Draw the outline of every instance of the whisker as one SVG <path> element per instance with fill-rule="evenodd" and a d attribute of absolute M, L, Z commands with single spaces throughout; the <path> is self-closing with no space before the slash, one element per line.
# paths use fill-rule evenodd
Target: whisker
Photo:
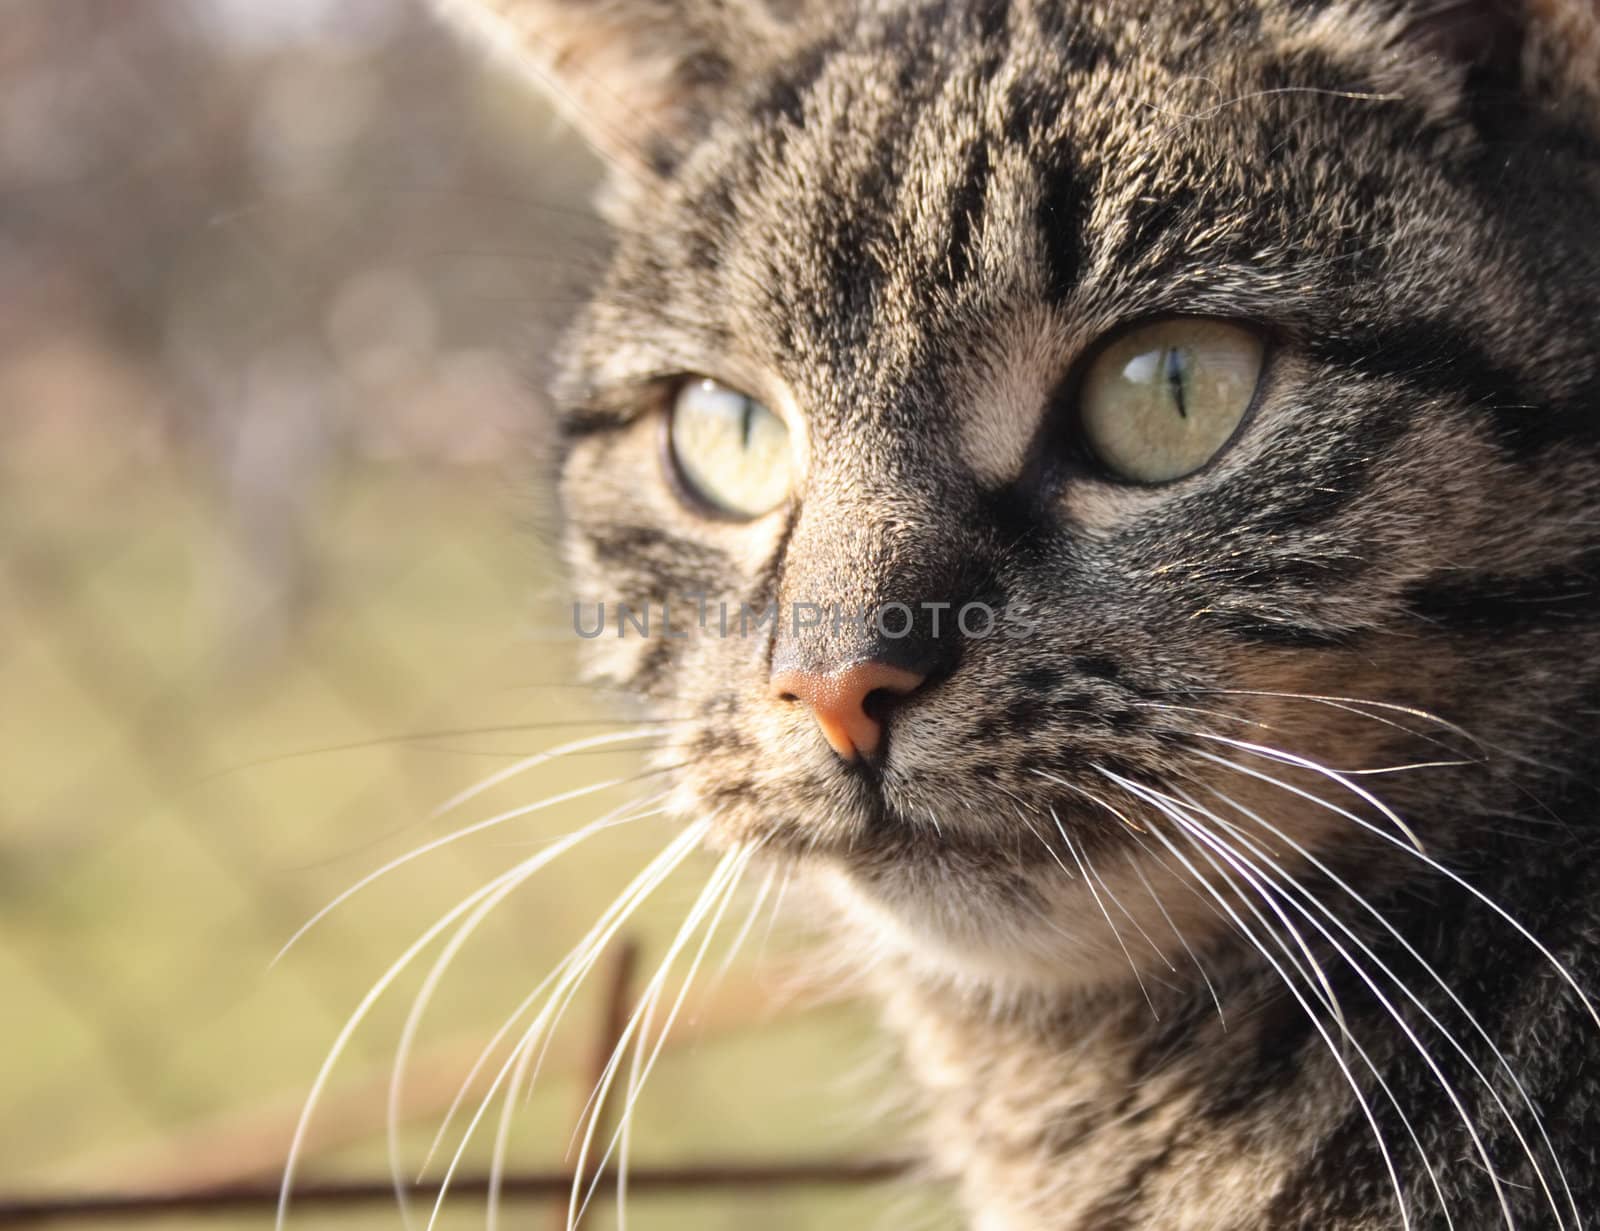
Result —
<path fill-rule="evenodd" d="M 682 1008 L 695 976 L 743 873 L 755 851 L 751 847 L 732 850 L 723 856 L 647 987 L 646 997 L 658 996 L 673 963 L 709 912 L 711 917 L 697 951 L 640 1078 L 641 1085 L 648 1077 Z M 568 1231 L 574 1231 L 592 1196 L 619 1140 L 615 1135 L 594 1170 L 595 1174 L 585 1193 L 582 1185 L 602 1109 L 618 1069 L 621 1056 L 642 1018 L 637 1011 L 619 1039 L 592 1098 L 588 1124 L 577 1158 L 568 1212 Z M 634 1092 L 620 1113 L 620 1120 L 630 1119 L 638 1091 Z"/>
<path fill-rule="evenodd" d="M 399 1128 L 403 1098 L 404 1079 L 411 1051 L 424 1014 L 447 969 L 481 923 L 521 883 L 513 880 L 482 901 L 449 939 L 423 980 L 402 1028 L 391 1069 L 386 1110 L 386 1137 L 391 1175 L 403 1221 L 410 1228 L 409 1188 L 400 1166 Z M 630 800 L 584 828 L 591 834 L 661 814 L 663 809 L 654 806 L 667 796 L 666 791 L 644 800 Z"/>
<path fill-rule="evenodd" d="M 1506 1074 L 1529 1112 L 1546 1149 L 1550 1155 L 1572 1210 L 1574 1225 L 1581 1228 L 1582 1221 L 1558 1154 L 1549 1136 L 1537 1107 L 1514 1068 L 1492 1037 L 1451 986 L 1387 917 L 1310 850 L 1252 810 L 1208 786 L 1210 793 L 1283 841 L 1326 877 L 1376 921 L 1422 968 L 1465 1018 L 1472 1029 L 1490 1049 L 1502 1071 Z M 1538 1162 L 1529 1151 L 1529 1158 L 1543 1181 Z M 1486 1076 L 1479 1074 L 1486 1086 L 1490 1085 Z M 1501 1106 L 1504 1113 L 1511 1120 L 1510 1111 Z M 1405 985 L 1396 979 L 1404 991 Z M 1361 943 L 1353 934 L 1351 939 Z M 1551 1195 L 1545 1185 L 1547 1198 Z M 1429 1011 L 1419 1004 L 1424 1013 Z"/>
<path fill-rule="evenodd" d="M 687 973 L 677 1001 L 663 1026 L 652 1055 L 641 1069 L 638 1062 L 646 1040 L 650 1037 L 659 993 L 650 997 L 650 1012 L 642 1023 L 631 1054 L 624 1106 L 619 1116 L 618 1127 L 606 1154 L 598 1166 L 583 1208 L 587 1209 L 612 1151 L 618 1152 L 617 1193 L 618 1231 L 625 1231 L 625 1212 L 629 1155 L 634 1108 L 672 1029 L 699 966 L 756 848 L 748 848 L 730 877 L 729 886 L 708 926 L 700 950 Z"/>
<path fill-rule="evenodd" d="M 1261 697 L 1286 700 L 1302 700 L 1349 712 L 1393 727 L 1416 737 L 1434 742 L 1433 738 L 1393 720 L 1379 715 L 1366 713 L 1361 707 L 1365 706 L 1414 718 L 1441 728 L 1486 751 L 1501 752 L 1465 728 L 1432 712 L 1416 707 L 1364 698 L 1282 691 L 1238 689 L 1210 689 L 1206 691 L 1219 695 Z"/>
<path fill-rule="evenodd" d="M 1489 1078 L 1453 1034 L 1398 974 L 1333 911 L 1287 872 L 1277 867 L 1276 878 L 1324 915 L 1395 985 L 1452 1047 L 1483 1086 L 1507 1123 L 1532 1166 L 1560 1229 L 1566 1222 L 1537 1158 L 1517 1121 Z M 1431 1069 L 1460 1117 L 1477 1150 L 1499 1198 L 1508 1226 L 1514 1226 L 1498 1177 L 1468 1113 L 1422 1043 L 1385 996 L 1371 982 L 1360 966 L 1327 930 L 1313 919 L 1312 923 L 1323 933 L 1348 964 L 1367 984 Z M 1542 1120 L 1505 1058 L 1477 1021 L 1443 980 L 1418 955 L 1418 959 L 1461 1010 L 1494 1053 L 1523 1098 L 1543 1134 Z M 1192 805 L 1225 827 L 1262 859 L 1276 867 L 1277 861 L 1238 827 L 1210 810 Z M 1333 875 L 1328 873 L 1351 897 L 1367 907 L 1410 952 L 1415 952 L 1386 919 Z M 1559 1161 L 1546 1135 L 1545 1144 L 1551 1151 L 1561 1183 L 1573 1200 Z M 1269 825 L 1272 830 L 1303 854 L 1305 849 Z M 1261 867 L 1262 875 L 1273 876 L 1273 870 Z M 1572 1206 L 1575 1219 L 1579 1217 L 1574 1201 Z M 1305 915 L 1306 908 L 1297 904 L 1296 908 Z"/>
<path fill-rule="evenodd" d="M 554 749 L 531 755 L 512 765 L 499 770 L 449 798 L 430 813 L 429 820 L 436 820 L 455 811 L 463 805 L 512 779 L 540 765 L 569 754 L 595 748 L 628 743 L 639 739 L 669 733 L 655 721 L 624 730 L 595 736 L 561 745 Z"/>
<path fill-rule="evenodd" d="M 1135 707 L 1165 712 L 1194 714 L 1255 727 L 1268 732 L 1277 732 L 1279 728 L 1268 722 L 1205 707 L 1179 705 L 1165 702 L 1145 701 L 1133 703 Z M 1388 774 L 1413 769 L 1466 766 L 1481 763 L 1473 760 L 1455 759 L 1407 763 L 1396 765 L 1353 769 L 1326 767 L 1332 772 L 1354 776 Z M 1446 747 L 1442 742 L 1402 727 L 1398 724 L 1343 706 L 1338 707 L 1407 732 L 1440 747 Z M 1212 733 L 1209 738 L 1222 738 Z"/>
<path fill-rule="evenodd" d="M 762 909 L 777 880 L 779 870 L 775 867 L 770 869 L 758 889 L 746 916 L 715 972 L 714 981 L 708 988 L 708 993 L 715 990 L 730 969 L 752 930 Z"/>
<path fill-rule="evenodd" d="M 1578 997 L 1596 1025 L 1600 1027 L 1600 1013 L 1563 963 L 1519 921 L 1503 907 L 1452 870 L 1423 851 L 1402 842 L 1381 828 L 1366 820 L 1299 790 L 1291 785 L 1226 758 L 1200 753 L 1207 759 L 1305 797 L 1347 817 L 1363 828 L 1400 849 L 1404 850 L 1456 884 L 1492 910 L 1514 929 L 1537 950 Z"/>
<path fill-rule="evenodd" d="M 280 1187 L 275 1226 L 281 1231 L 285 1226 L 293 1184 L 313 1116 L 333 1069 L 355 1032 L 381 997 L 420 953 L 460 918 L 504 885 L 516 885 L 527 879 L 553 860 L 591 836 L 594 830 L 586 826 L 498 876 L 460 902 L 426 930 L 375 982 L 346 1021 L 312 1083 L 291 1139 Z"/>
<path fill-rule="evenodd" d="M 1282 901 L 1304 918 L 1317 930 L 1368 988 L 1411 1043 L 1462 1120 L 1485 1166 L 1509 1227 L 1515 1228 L 1500 1180 L 1459 1096 L 1425 1045 L 1361 964 L 1356 962 L 1324 925 L 1295 899 L 1284 894 L 1267 872 L 1200 824 L 1192 813 L 1179 822 L 1195 839 L 1207 845 L 1245 877 L 1263 900 Z M 1418 1142 L 1419 1156 L 1438 1196 L 1446 1222 L 1453 1223 L 1443 1191 L 1429 1159 Z"/>
<path fill-rule="evenodd" d="M 1144 842 L 1141 836 L 1144 829 L 1110 802 L 1092 791 L 1040 770 L 1033 770 L 1036 774 L 1065 787 L 1111 815 L 1122 824 L 1130 836 L 1148 856 L 1166 871 L 1177 883 L 1181 884 L 1215 915 L 1226 924 L 1232 924 L 1195 886 L 1186 880 Z M 1176 926 L 1137 862 L 1129 856 L 1129 861 L 1140 876 L 1145 888 L 1197 968 L 1211 996 L 1222 1024 L 1226 1029 L 1226 1021 L 1218 994 L 1208 974 L 1184 936 Z"/>
<path fill-rule="evenodd" d="M 767 923 L 757 953 L 757 960 L 763 960 L 770 945 L 775 928 L 781 915 L 784 902 L 793 874 L 793 868 L 784 865 Z"/>
<path fill-rule="evenodd" d="M 1302 933 L 1269 898 L 1263 897 L 1263 901 L 1284 927 L 1305 959 L 1305 965 L 1296 964 L 1321 990 L 1320 998 L 1347 1039 L 1351 1034 L 1342 1007 L 1332 984 Z M 1102 771 L 1120 785 L 1158 807 L 1164 814 L 1180 825 L 1185 824 L 1181 802 L 1166 793 L 1133 782 L 1109 771 Z M 1219 868 L 1218 872 L 1238 891 L 1238 883 Z M 1255 913 L 1255 907 L 1250 904 L 1248 895 L 1240 894 L 1248 909 Z"/>
<path fill-rule="evenodd" d="M 1157 946 L 1135 916 L 1126 908 L 1094 866 L 1086 842 L 1081 847 L 1081 856 L 1090 876 L 1098 883 L 1101 889 L 1122 914 L 1138 932 L 1149 948 L 1167 967 L 1169 971 L 1176 973 L 1176 968 L 1161 948 Z"/>
<path fill-rule="evenodd" d="M 1461 760 L 1411 762 L 1394 765 L 1358 769 L 1340 768 L 1335 772 L 1347 776 L 1378 776 L 1394 774 L 1421 769 L 1465 767 L 1476 763 L 1471 761 Z"/>
<path fill-rule="evenodd" d="M 513 1072 L 522 1073 L 524 1058 L 565 1003 L 560 996 L 583 979 L 598 959 L 599 953 L 643 900 L 698 846 L 709 827 L 703 820 L 687 826 L 641 871 L 568 957 L 551 972 L 512 1017 L 504 1029 L 508 1030 L 545 987 L 555 985 L 544 1009 L 534 1018 L 496 1075 L 467 1126 L 441 1179 L 428 1225 L 431 1230 L 435 1226 L 466 1151 L 491 1102 Z M 488 1203 L 491 1222 L 498 1210 L 501 1151 L 497 1142 L 496 1166 L 491 1169 Z M 435 1147 L 448 1127 L 457 1102 L 435 1140 Z"/>
<path fill-rule="evenodd" d="M 653 1029 L 659 1000 L 659 990 L 642 997 L 643 1014 L 639 1033 L 630 1051 L 626 1089 L 628 1103 L 632 1102 L 642 1086 L 643 1041 L 649 1037 Z M 619 1118 L 619 1146 L 616 1185 L 616 1209 L 617 1231 L 626 1231 L 628 1182 L 633 1134 L 633 1116 L 625 1115 Z"/>
<path fill-rule="evenodd" d="M 563 792 L 536 802 L 503 812 L 430 841 L 390 861 L 360 879 L 321 908 L 294 932 L 274 957 L 269 965 L 276 965 L 308 932 L 346 901 L 391 872 L 443 847 L 480 832 L 563 803 L 634 782 L 665 770 L 654 768 L 635 775 L 612 779 Z M 582 741 L 519 763 L 490 777 L 497 782 L 502 782 L 519 773 L 551 760 L 567 751 L 575 752 L 601 739 L 617 743 L 642 737 L 641 733 L 631 732 L 624 735 L 595 737 L 595 741 Z M 430 814 L 430 820 L 437 819 L 482 791 L 478 787 Z"/>
<path fill-rule="evenodd" d="M 1374 794 L 1357 784 L 1349 782 L 1345 776 L 1309 758 L 1267 746 L 1203 732 L 1195 732 L 1199 737 L 1223 743 L 1261 757 L 1312 771 L 1339 784 L 1371 805 L 1395 826 L 1418 852 L 1423 852 L 1423 845 L 1415 833 L 1396 812 Z M 1307 798 L 1314 798 L 1305 792 Z"/>
<path fill-rule="evenodd" d="M 1155 1020 L 1160 1021 L 1160 1015 L 1131 955 L 1120 933 L 1100 897 L 1099 893 L 1090 877 L 1086 866 L 1053 807 L 1050 814 L 1059 831 L 1068 851 L 1081 870 L 1084 880 L 1124 955 L 1139 987 Z"/>
<path fill-rule="evenodd" d="M 1331 1060 L 1338 1067 L 1369 1125 L 1396 1199 L 1403 1229 L 1410 1231 L 1411 1222 L 1403 1187 L 1391 1154 L 1369 1102 L 1327 1029 L 1296 984 L 1227 900 L 1157 826 L 1152 825 L 1148 831 L 1181 863 L 1229 916 L 1241 933 L 1277 974 L 1286 989 L 1306 1014 L 1309 1022 L 1327 1047 Z M 1352 1040 L 1353 1046 L 1393 1103 L 1395 1098 L 1360 1044 Z M 1258 913 L 1252 909 L 1261 925 L 1288 957 L 1292 956 L 1285 942 L 1275 934 Z M 1114 776 L 1097 766 L 1096 771 L 1114 781 Z M 1401 1117 L 1410 1130 L 1409 1122 L 1401 1111 Z"/>
<path fill-rule="evenodd" d="M 591 934 L 597 937 L 593 943 L 583 944 L 574 952 L 574 971 L 563 987 L 557 987 L 544 1013 L 548 1023 L 533 1037 L 524 1036 L 512 1056 L 516 1063 L 504 1097 L 492 1155 L 491 1184 L 491 1230 L 498 1217 L 500 1186 L 518 1090 L 525 1090 L 524 1099 L 531 1099 L 535 1083 L 560 1023 L 580 987 L 622 926 L 647 896 L 664 880 L 676 863 L 652 879 L 648 879 L 649 868 L 639 879 L 640 889 L 634 899 L 619 899 L 617 919 L 601 933 L 596 928 Z M 589 1108 L 587 1103 L 578 1116 L 580 1125 Z M 539 1035 L 543 1038 L 536 1051 L 533 1046 Z M 707 817 L 704 822 L 708 833 L 712 817 Z"/>
<path fill-rule="evenodd" d="M 1077 875 L 1068 868 L 1055 848 L 1026 815 L 1020 802 L 1016 802 L 1013 807 L 1017 817 L 1047 852 L 1069 879 L 1077 879 Z"/>
<path fill-rule="evenodd" d="M 1126 862 L 1138 877 L 1146 893 L 1189 958 L 1200 976 L 1214 1004 L 1222 1027 L 1226 1031 L 1226 1018 L 1216 989 L 1205 967 L 1200 961 L 1183 932 L 1179 929 L 1151 884 L 1139 861 L 1129 852 L 1125 852 Z"/>

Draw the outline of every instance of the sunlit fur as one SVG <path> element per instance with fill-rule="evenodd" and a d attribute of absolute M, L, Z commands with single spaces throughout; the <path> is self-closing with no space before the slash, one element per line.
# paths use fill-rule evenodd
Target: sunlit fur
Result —
<path fill-rule="evenodd" d="M 670 806 L 734 859 L 780 860 L 823 889 L 815 921 L 836 931 L 883 1002 L 927 1097 L 930 1151 L 982 1229 L 1579 1227 L 1600 1205 L 1600 1023 L 1584 998 L 1600 968 L 1600 872 L 1593 819 L 1600 669 L 1600 124 L 1600 20 L 1591 4 L 1277 0 L 1025 0 L 784 6 L 774 11 L 659 1 L 458 0 L 561 92 L 617 167 L 607 200 L 617 244 L 564 352 L 562 492 L 576 599 L 674 606 L 681 638 L 606 635 L 587 644 L 589 669 L 626 686 L 648 712 L 695 716 L 664 735 Z M 1073 429 L 1073 377 L 1098 340 L 1133 322 L 1185 314 L 1244 322 L 1267 339 L 1265 380 L 1245 428 L 1211 465 L 1163 487 L 1122 484 L 1093 467 Z M 884 758 L 873 774 L 842 763 L 803 708 L 768 691 L 775 654 L 835 663 L 895 648 L 789 627 L 724 638 L 694 629 L 694 598 L 739 607 L 980 601 L 1027 617 L 1027 635 L 938 641 L 927 685 L 892 708 Z M 705 516 L 662 468 L 661 420 L 678 378 L 715 378 L 785 415 L 801 450 L 792 501 L 754 522 Z"/>

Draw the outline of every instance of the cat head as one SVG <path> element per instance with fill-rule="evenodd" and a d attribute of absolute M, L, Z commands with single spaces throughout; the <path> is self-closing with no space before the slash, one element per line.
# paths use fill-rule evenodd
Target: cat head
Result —
<path fill-rule="evenodd" d="M 990 982 L 1056 983 L 1118 978 L 1189 939 L 1217 936 L 1247 873 L 1207 843 L 1219 832 L 1276 852 L 1287 867 L 1339 867 L 1372 883 L 1404 879 L 1414 843 L 1448 851 L 1478 840 L 1471 816 L 1514 808 L 1525 765 L 1587 754 L 1556 732 L 1594 697 L 1597 605 L 1587 579 L 1600 561 L 1600 248 L 1593 237 L 1600 198 L 1600 16 L 1585 3 L 1022 0 L 763 7 L 692 0 L 482 0 L 463 6 L 559 95 L 612 164 L 616 252 L 570 336 L 561 385 L 567 549 L 584 615 L 593 670 L 625 684 L 662 717 L 675 805 L 727 844 L 751 844 L 813 865 L 900 959 Z"/>

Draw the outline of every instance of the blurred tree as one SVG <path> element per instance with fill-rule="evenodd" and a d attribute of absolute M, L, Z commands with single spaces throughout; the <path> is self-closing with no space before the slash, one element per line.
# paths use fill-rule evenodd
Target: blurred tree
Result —
<path fill-rule="evenodd" d="M 212 492 L 230 545 L 225 597 L 234 644 L 264 658 L 291 633 L 315 586 L 315 502 L 321 478 L 356 458 L 479 463 L 507 450 L 526 408 L 528 372 L 600 232 L 584 206 L 594 170 L 529 94 L 500 82 L 447 38 L 421 4 L 390 0 L 10 0 L 0 35 L 0 385 L 9 453 L 64 411 L 39 397 L 40 381 L 7 380 L 40 355 L 115 354 L 114 371 L 144 373 L 125 396 L 92 399 L 99 422 L 86 432 L 114 452 L 158 416 L 157 439 L 199 474 L 199 490 Z"/>

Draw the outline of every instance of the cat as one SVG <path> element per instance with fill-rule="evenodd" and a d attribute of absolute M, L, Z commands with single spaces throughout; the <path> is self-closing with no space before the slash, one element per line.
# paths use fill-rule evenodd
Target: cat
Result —
<path fill-rule="evenodd" d="M 1595 819 L 1600 690 L 1600 7 L 1586 0 L 462 0 L 446 11 L 484 33 L 556 98 L 610 166 L 603 203 L 616 246 L 566 337 L 557 381 L 565 548 L 580 605 L 668 609 L 668 632 L 608 629 L 582 643 L 590 672 L 631 692 L 662 724 L 655 764 L 690 835 L 738 862 L 780 863 L 820 888 L 828 926 L 882 1004 L 925 1102 L 929 1167 L 955 1179 L 972 1227 L 987 1231 L 1577 1228 L 1600 1217 L 1600 866 Z"/>

